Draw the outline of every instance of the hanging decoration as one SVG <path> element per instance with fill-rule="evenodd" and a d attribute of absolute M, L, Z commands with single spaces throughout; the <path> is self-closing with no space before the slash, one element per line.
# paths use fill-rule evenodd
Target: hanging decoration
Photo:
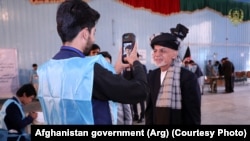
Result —
<path fill-rule="evenodd" d="M 31 2 L 29 3 L 36 4 L 42 4 L 55 3 L 60 3 L 66 1 L 64 0 L 28 0 Z M 82 0 L 86 2 L 91 1 L 89 0 Z"/>
<path fill-rule="evenodd" d="M 167 15 L 174 13 L 178 13 L 180 10 L 180 1 L 178 0 L 117 0 L 117 1 L 122 3 L 123 4 L 134 7 L 135 8 L 144 8 L 142 9 L 147 10 L 156 14 Z"/>
<path fill-rule="evenodd" d="M 35 4 L 39 4 L 52 3 L 60 3 L 66 0 L 30 0 L 30 3 Z"/>
<path fill-rule="evenodd" d="M 250 1 L 248 0 L 143 0 L 117 0 L 117 1 L 130 6 L 134 8 L 143 8 L 152 12 L 153 13 L 159 13 L 163 15 L 169 15 L 174 13 L 185 12 L 193 12 L 207 8 L 211 9 L 220 13 L 225 17 L 229 17 L 232 22 L 237 25 L 238 24 L 244 21 L 246 21 L 250 20 L 250 11 L 249 13 L 250 5 Z"/>

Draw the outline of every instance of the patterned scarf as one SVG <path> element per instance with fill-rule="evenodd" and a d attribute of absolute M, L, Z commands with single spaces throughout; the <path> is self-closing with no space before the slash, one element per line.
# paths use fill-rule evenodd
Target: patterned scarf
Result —
<path fill-rule="evenodd" d="M 180 78 L 181 62 L 179 58 L 178 58 L 174 60 L 173 61 L 173 62 L 169 69 L 168 69 L 164 79 L 161 85 L 157 100 L 156 105 L 156 107 L 169 107 L 172 109 L 180 109 L 182 108 L 181 103 L 182 98 L 181 95 L 180 82 Z"/>

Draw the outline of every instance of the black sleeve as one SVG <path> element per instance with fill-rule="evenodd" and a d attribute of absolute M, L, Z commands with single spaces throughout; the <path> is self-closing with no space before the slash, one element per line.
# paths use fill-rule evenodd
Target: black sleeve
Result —
<path fill-rule="evenodd" d="M 132 70 L 130 71 L 124 70 L 122 74 L 125 79 L 130 80 L 133 78 L 133 74 Z"/>
<path fill-rule="evenodd" d="M 184 70 L 182 70 L 181 77 L 181 87 L 183 107 L 183 114 L 184 124 L 189 124 L 200 125 L 201 123 L 201 93 L 196 76 L 193 74 Z"/>
<path fill-rule="evenodd" d="M 154 122 L 154 116 L 155 100 L 154 102 L 155 98 L 154 98 L 156 93 L 159 94 L 153 90 L 158 89 L 159 88 L 155 86 L 158 86 L 159 85 L 160 88 L 160 81 L 159 79 L 159 83 L 158 85 L 157 81 L 156 79 L 158 78 L 155 73 L 157 71 L 149 71 L 147 77 L 150 89 L 151 89 L 149 95 L 147 97 L 146 101 L 145 118 L 145 125 L 152 125 L 154 124 L 153 120 Z M 154 87 L 156 88 L 155 89 L 151 88 Z"/>
<path fill-rule="evenodd" d="M 195 72 L 195 73 L 198 77 L 198 78 L 204 75 L 203 74 L 203 73 L 198 65 L 197 64 L 197 68 Z"/>
<path fill-rule="evenodd" d="M 133 65 L 133 79 L 129 80 L 125 79 L 124 77 L 120 75 L 114 74 L 101 66 L 101 65 L 96 63 L 94 67 L 94 77 L 93 94 L 93 98 L 101 100 L 110 100 L 121 103 L 128 104 L 138 103 L 139 102 L 146 99 L 146 97 L 149 92 L 149 90 L 145 72 L 144 72 L 142 64 L 138 61 L 135 61 Z"/>

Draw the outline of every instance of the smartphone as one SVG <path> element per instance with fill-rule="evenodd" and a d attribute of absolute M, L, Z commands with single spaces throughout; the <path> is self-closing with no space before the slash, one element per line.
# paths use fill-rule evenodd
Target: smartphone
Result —
<path fill-rule="evenodd" d="M 131 53 L 135 44 L 136 37 L 134 33 L 124 33 L 122 36 L 122 62 L 125 63 L 129 63 L 123 59 L 125 58 L 125 57 Z"/>

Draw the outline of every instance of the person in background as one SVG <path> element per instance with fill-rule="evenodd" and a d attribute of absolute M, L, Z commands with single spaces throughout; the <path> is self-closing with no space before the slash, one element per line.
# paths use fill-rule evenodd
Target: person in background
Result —
<path fill-rule="evenodd" d="M 35 62 L 33 65 L 32 63 L 32 69 L 30 75 L 30 84 L 31 82 L 36 90 L 37 92 L 38 88 L 38 77 L 37 70 L 38 66 Z"/>
<path fill-rule="evenodd" d="M 183 63 L 183 67 L 187 69 L 188 70 L 190 70 L 190 65 L 189 61 L 184 61 Z"/>
<path fill-rule="evenodd" d="M 206 66 L 206 76 L 209 81 L 210 79 L 210 88 L 211 92 L 217 92 L 217 80 L 214 78 L 218 75 L 216 75 L 216 70 L 214 69 L 214 65 L 212 64 L 212 60 L 208 60 L 208 62 Z"/>
<path fill-rule="evenodd" d="M 153 70 L 148 73 L 148 81 L 150 88 L 150 92 L 146 102 L 146 110 L 145 114 L 146 118 L 146 125 L 174 125 L 178 124 L 193 125 L 201 125 L 201 93 L 196 75 L 190 71 L 181 66 L 182 62 L 180 58 L 178 58 L 178 49 L 180 45 L 180 40 L 178 40 L 179 35 L 183 41 L 187 33 L 186 30 L 181 30 L 186 27 L 182 25 L 178 25 L 182 27 L 176 28 L 176 34 L 162 33 L 157 35 L 153 35 L 151 39 L 151 46 L 153 50 L 153 54 L 152 56 L 155 63 L 158 68 Z"/>
<path fill-rule="evenodd" d="M 101 51 L 103 52 L 100 52 L 96 55 L 100 55 L 99 54 L 103 56 L 107 61 L 108 62 L 111 64 L 112 64 L 112 57 L 109 52 L 105 51 Z"/>
<path fill-rule="evenodd" d="M 219 65 L 220 65 L 219 61 L 215 61 L 213 65 L 214 73 L 215 71 L 215 76 L 219 76 Z"/>
<path fill-rule="evenodd" d="M 230 93 L 234 92 L 234 66 L 232 62 L 228 60 L 228 58 L 226 57 L 221 59 L 223 72 L 224 72 L 225 88 L 225 93 Z"/>
<path fill-rule="evenodd" d="M 118 103 L 117 102 L 118 106 L 117 120 L 117 124 L 120 125 L 132 125 L 133 121 L 132 117 L 132 113 L 130 104 L 126 104 Z M 97 53 L 100 54 L 111 64 L 112 62 L 112 57 L 107 51 L 104 51 Z"/>
<path fill-rule="evenodd" d="M 99 13 L 88 5 L 85 1 L 79 0 L 66 0 L 59 5 L 56 16 L 57 30 L 62 42 L 62 45 L 59 52 L 54 55 L 54 57 L 43 64 L 38 68 L 39 82 L 39 90 L 38 96 L 45 119 L 46 124 L 50 125 L 59 124 L 67 125 L 71 124 L 92 125 L 109 125 L 116 124 L 117 119 L 112 119 L 111 113 L 115 114 L 118 110 L 114 103 L 110 109 L 110 101 L 128 104 L 133 104 L 145 99 L 149 91 L 147 80 L 147 76 L 143 69 L 142 65 L 139 61 L 137 55 L 137 46 L 136 43 L 130 55 L 126 57 L 127 64 L 123 64 L 121 58 L 122 56 L 121 49 L 118 55 L 118 58 L 114 67 L 109 63 L 100 55 L 86 57 L 85 54 L 88 53 L 95 40 L 96 25 L 100 17 Z M 123 78 L 120 74 L 125 68 L 130 66 L 134 67 L 133 72 L 135 76 L 133 80 L 129 81 Z"/>
<path fill-rule="evenodd" d="M 144 121 L 145 115 L 145 101 L 143 100 L 144 101 L 140 101 L 139 103 L 140 111 L 140 115 L 139 112 L 138 107 L 138 103 L 136 104 L 132 104 L 133 114 L 133 120 L 136 121 L 138 122 L 136 123 L 142 123 Z"/>
<path fill-rule="evenodd" d="M 100 46 L 96 44 L 93 44 L 89 52 L 88 54 L 87 52 L 87 56 L 93 56 L 98 54 L 101 50 Z"/>
<path fill-rule="evenodd" d="M 220 61 L 215 61 L 215 64 L 214 64 L 217 69 L 217 75 L 220 77 L 224 76 L 223 70 L 222 67 L 222 63 L 221 65 Z"/>
<path fill-rule="evenodd" d="M 142 123 L 144 121 L 145 117 L 145 100 L 143 100 L 136 104 L 132 104 L 133 114 L 133 120 L 136 121 L 138 122 L 136 123 Z M 145 65 L 143 65 L 144 70 L 147 74 L 147 69 Z M 138 110 L 138 103 L 139 105 L 140 108 Z M 138 56 L 140 56 L 139 53 Z M 139 113 L 140 110 L 140 115 Z"/>
<path fill-rule="evenodd" d="M 201 92 L 201 94 L 203 94 L 203 90 L 204 80 L 204 76 L 202 71 L 197 63 L 196 63 L 192 60 L 189 61 L 190 67 L 190 71 L 191 71 L 196 74 L 200 88 Z"/>
<path fill-rule="evenodd" d="M 210 60 L 208 60 L 208 62 L 206 66 L 206 76 L 210 78 L 211 77 L 217 76 L 216 75 L 214 68 L 212 64 L 212 61 Z"/>
<path fill-rule="evenodd" d="M 203 91 L 204 83 L 204 79 L 205 79 L 203 75 L 203 73 L 200 68 L 198 64 L 196 63 L 191 59 L 191 58 L 187 60 L 185 59 L 183 63 L 183 67 L 188 70 L 196 74 L 200 87 L 201 93 L 201 94 L 205 93 Z"/>
<path fill-rule="evenodd" d="M 23 86 L 18 89 L 15 96 L 11 98 L 6 100 L 2 106 L 0 114 L 0 123 L 1 128 L 7 129 L 9 132 L 9 137 L 8 141 L 11 140 L 17 140 L 18 137 L 21 137 L 21 140 L 26 141 L 30 141 L 30 134 L 26 133 L 25 128 L 30 124 L 34 121 L 33 120 L 37 118 L 37 113 L 32 111 L 27 114 L 29 115 L 26 115 L 23 109 L 23 106 L 26 105 L 30 104 L 37 94 L 35 89 L 33 85 L 31 84 L 24 84 Z"/>
<path fill-rule="evenodd" d="M 144 101 L 140 101 L 139 103 L 132 104 L 133 121 L 136 121 L 138 123 L 142 123 L 144 121 L 145 115 L 145 100 L 142 100 Z M 123 72 L 124 79 L 125 77 L 128 80 L 134 79 L 132 78 L 134 77 L 132 71 L 133 73 L 132 69 L 134 68 L 128 67 L 130 68 L 126 68 Z M 147 69 L 145 65 L 143 65 L 143 66 L 145 73 L 147 73 Z M 138 105 L 139 104 L 140 109 L 140 113 L 139 115 Z M 139 57 L 140 56 L 137 52 L 137 56 Z"/>

